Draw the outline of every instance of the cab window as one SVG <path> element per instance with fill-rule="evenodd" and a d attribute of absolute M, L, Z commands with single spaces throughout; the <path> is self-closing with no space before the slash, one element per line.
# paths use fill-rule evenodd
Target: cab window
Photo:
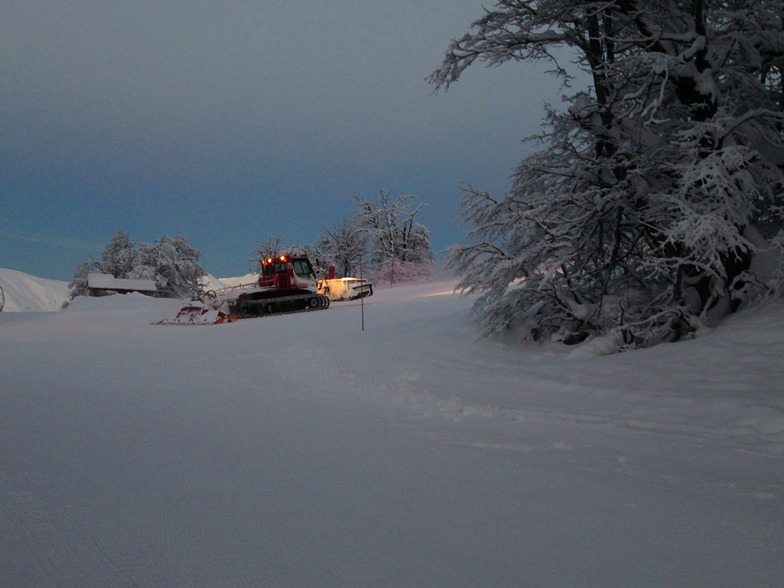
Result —
<path fill-rule="evenodd" d="M 296 260 L 293 262 L 295 274 L 299 276 L 306 278 L 314 278 L 313 272 L 309 263 L 305 260 Z"/>

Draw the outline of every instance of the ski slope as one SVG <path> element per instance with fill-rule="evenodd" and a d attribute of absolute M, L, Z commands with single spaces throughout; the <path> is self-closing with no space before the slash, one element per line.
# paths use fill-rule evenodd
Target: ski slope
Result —
<path fill-rule="evenodd" d="M 150 324 L 177 311 L 177 302 L 134 295 L 75 300 L 64 312 L 0 312 L 0 586 L 449 586 L 780 586 L 784 565 L 784 308 L 779 301 L 741 314 L 693 341 L 605 357 L 562 346 L 519 347 L 508 341 L 481 339 L 469 316 L 470 300 L 452 295 L 453 281 L 388 288 L 361 303 L 336 303 L 324 311 L 247 320 L 219 326 L 165 327 Z"/>

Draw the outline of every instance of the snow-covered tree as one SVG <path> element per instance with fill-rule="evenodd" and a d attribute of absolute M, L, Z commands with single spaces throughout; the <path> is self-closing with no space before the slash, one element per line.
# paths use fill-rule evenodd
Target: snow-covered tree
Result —
<path fill-rule="evenodd" d="M 100 260 L 96 260 L 91 258 L 80 263 L 75 270 L 73 279 L 69 284 L 71 298 L 85 293 L 87 289 L 87 276 L 91 273 L 98 273 L 109 274 L 115 277 L 125 277 L 133 269 L 137 252 L 135 244 L 131 242 L 129 234 L 123 231 L 118 230 L 103 250 Z"/>
<path fill-rule="evenodd" d="M 430 231 L 415 219 L 424 204 L 415 205 L 416 195 L 403 195 L 392 201 L 387 192 L 381 191 L 377 202 L 368 201 L 359 196 L 354 197 L 358 207 L 356 217 L 359 225 L 368 237 L 368 250 L 378 278 L 393 282 L 410 280 L 429 273 L 434 259 L 430 242 Z"/>
<path fill-rule="evenodd" d="M 534 338 L 553 336 L 572 342 L 599 333 L 614 336 L 619 346 L 646 344 L 686 336 L 703 324 L 781 287 L 781 261 L 777 279 L 758 271 L 756 260 L 782 241 L 782 171 L 784 167 L 782 77 L 784 69 L 784 3 L 777 1 L 645 1 L 501 0 L 473 25 L 472 32 L 453 42 L 440 69 L 428 79 L 439 88 L 446 88 L 477 60 L 495 66 L 511 61 L 549 60 L 556 75 L 575 83 L 556 58 L 567 49 L 588 75 L 589 86 L 567 99 L 567 110 L 548 109 L 545 130 L 535 138 L 544 148 L 521 162 L 509 193 L 500 199 L 469 187 L 464 190 L 463 216 L 471 226 L 468 244 L 453 248 L 452 264 L 463 276 L 461 288 L 479 293 L 477 308 L 490 332 L 521 323 Z"/>
<path fill-rule="evenodd" d="M 119 229 L 104 249 L 101 256 L 100 272 L 110 274 L 116 277 L 129 275 L 132 272 L 138 253 L 136 246 L 131 240 L 129 234 Z"/>
<path fill-rule="evenodd" d="M 317 246 L 327 260 L 332 263 L 335 267 L 337 277 L 352 276 L 356 274 L 356 269 L 367 249 L 367 233 L 356 219 L 338 223 L 332 230 L 325 230 L 317 242 Z"/>
<path fill-rule="evenodd" d="M 130 278 L 151 278 L 155 280 L 159 291 L 165 296 L 179 298 L 191 297 L 197 293 L 200 287 L 200 279 L 207 273 L 198 263 L 201 253 L 197 250 L 189 246 L 185 237 L 179 235 L 172 238 L 164 236 L 153 244 L 140 246 L 140 255 L 142 262 L 131 273 Z"/>
<path fill-rule="evenodd" d="M 281 237 L 277 235 L 273 235 L 257 245 L 253 253 L 253 257 L 251 260 L 251 264 L 254 269 L 258 271 L 262 260 L 272 257 L 276 257 L 282 253 L 283 248 L 281 244 Z"/>
<path fill-rule="evenodd" d="M 257 245 L 253 253 L 253 257 L 250 261 L 251 268 L 253 272 L 261 273 L 262 264 L 265 259 L 274 258 L 282 254 L 295 255 L 300 255 L 309 257 L 317 276 L 326 274 L 326 266 L 318 247 L 308 244 L 304 244 L 284 245 L 280 236 L 274 235 Z"/>
<path fill-rule="evenodd" d="M 206 271 L 199 265 L 200 252 L 188 245 L 185 237 L 179 236 L 172 238 L 164 236 L 153 244 L 132 242 L 129 235 L 122 231 L 118 231 L 104 250 L 100 260 L 86 260 L 76 268 L 74 278 L 69 285 L 72 298 L 85 292 L 89 273 L 102 273 L 109 274 L 116 278 L 133 279 L 149 279 L 154 281 L 161 296 L 182 298 L 194 295 L 200 287 L 200 278 L 206 275 Z"/>

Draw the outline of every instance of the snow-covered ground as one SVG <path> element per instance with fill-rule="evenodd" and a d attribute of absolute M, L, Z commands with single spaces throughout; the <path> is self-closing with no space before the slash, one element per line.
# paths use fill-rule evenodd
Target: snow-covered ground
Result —
<path fill-rule="evenodd" d="M 469 317 L 470 300 L 451 295 L 452 281 L 381 289 L 364 303 L 336 303 L 326 311 L 253 319 L 219 326 L 167 327 L 150 324 L 175 312 L 178 303 L 134 295 L 75 300 L 64 312 L 0 312 L 0 586 L 451 586 L 782 586 L 784 558 L 784 306 L 779 301 L 736 316 L 698 340 L 606 357 L 586 357 L 562 346 L 520 347 L 478 337 Z"/>

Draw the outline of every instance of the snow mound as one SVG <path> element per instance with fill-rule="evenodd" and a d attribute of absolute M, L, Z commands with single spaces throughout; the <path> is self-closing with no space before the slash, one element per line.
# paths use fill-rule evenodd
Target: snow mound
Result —
<path fill-rule="evenodd" d="M 182 305 L 182 301 L 175 299 L 155 298 L 138 293 L 129 293 L 95 297 L 78 296 L 70 302 L 63 311 L 70 312 L 82 312 L 140 310 L 148 310 L 154 312 L 163 308 L 167 309 L 178 308 Z"/>

